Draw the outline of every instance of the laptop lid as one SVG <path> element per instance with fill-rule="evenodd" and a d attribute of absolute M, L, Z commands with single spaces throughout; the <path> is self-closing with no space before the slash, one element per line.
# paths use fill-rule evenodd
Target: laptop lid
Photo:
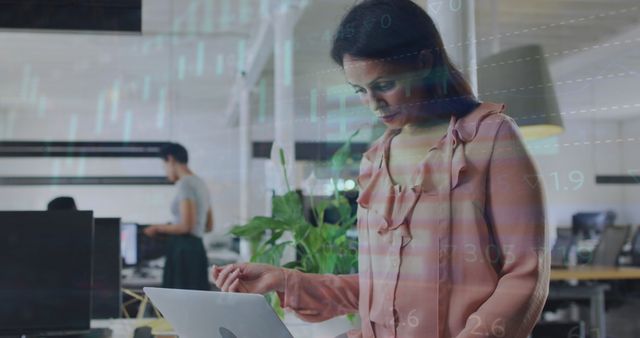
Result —
<path fill-rule="evenodd" d="M 143 290 L 149 297 L 154 305 L 163 315 L 173 327 L 176 333 L 183 338 L 256 338 L 271 337 L 294 338 L 262 295 L 251 294 L 155 288 L 147 288 Z"/>

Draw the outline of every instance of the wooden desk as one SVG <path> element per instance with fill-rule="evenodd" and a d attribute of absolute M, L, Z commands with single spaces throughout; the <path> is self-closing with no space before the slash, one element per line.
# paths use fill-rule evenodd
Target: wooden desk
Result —
<path fill-rule="evenodd" d="M 640 279 L 640 268 L 632 267 L 611 267 L 589 266 L 577 266 L 563 269 L 551 269 L 551 281 L 568 280 L 579 280 L 583 281 L 590 280 L 594 281 L 617 280 Z"/>
<path fill-rule="evenodd" d="M 590 301 L 590 332 L 596 337 L 606 337 L 605 291 L 610 287 L 605 284 L 582 285 L 570 286 L 559 286 L 552 283 L 549 294 L 549 299 L 565 299 L 569 300 L 586 299 Z M 614 267 L 592 266 L 575 266 L 562 269 L 551 269 L 551 281 L 601 281 L 640 279 L 640 268 L 632 267 Z"/>

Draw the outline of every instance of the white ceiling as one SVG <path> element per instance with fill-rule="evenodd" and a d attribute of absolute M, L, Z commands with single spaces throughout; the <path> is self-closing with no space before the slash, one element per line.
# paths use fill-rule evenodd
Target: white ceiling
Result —
<path fill-rule="evenodd" d="M 237 67 L 237 60 L 244 40 L 247 50 L 258 27 L 263 9 L 261 0 L 144 0 L 143 5 L 143 34 L 105 34 L 24 32 L 10 31 L 0 32 L 0 43 L 3 47 L 0 60 L 0 114 L 12 112 L 14 119 L 33 117 L 44 109 L 46 115 L 59 117 L 72 114 L 97 118 L 101 95 L 108 101 L 105 114 L 110 115 L 109 99 L 118 96 L 117 121 L 125 110 L 131 110 L 152 120 L 158 114 L 161 91 L 169 91 L 165 109 L 174 117 L 183 114 L 224 114 Z M 640 81 L 636 72 L 640 68 L 640 4 L 635 0 L 496 0 L 497 18 L 488 0 L 477 2 L 477 31 L 479 39 L 501 34 L 500 49 L 533 43 L 543 44 L 556 81 L 566 81 L 601 74 L 627 74 L 607 81 L 599 81 L 596 85 L 614 91 L 611 95 L 595 86 L 588 92 L 582 91 L 583 98 L 565 97 L 577 89 L 559 84 L 558 90 L 565 111 L 585 104 L 608 105 L 607 99 L 623 100 L 634 97 L 621 95 L 625 88 Z M 296 28 L 295 39 L 295 79 L 298 110 L 308 112 L 308 93 L 311 88 L 322 88 L 321 95 L 328 86 L 337 86 L 343 83 L 342 73 L 331 62 L 328 55 L 331 34 L 351 1 L 337 0 L 316 0 L 311 2 Z M 636 110 L 619 110 L 607 113 L 605 118 L 619 119 L 637 116 Z M 478 56 L 487 56 L 491 51 L 491 42 L 478 42 Z M 616 41 L 620 43 L 601 48 L 597 46 Z"/>

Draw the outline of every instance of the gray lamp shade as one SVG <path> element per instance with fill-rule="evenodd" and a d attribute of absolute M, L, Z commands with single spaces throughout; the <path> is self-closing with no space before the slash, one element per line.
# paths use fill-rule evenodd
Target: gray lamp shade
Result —
<path fill-rule="evenodd" d="M 525 139 L 539 139 L 561 134 L 564 129 L 554 88 L 542 48 L 538 45 L 528 45 L 507 50 L 491 56 L 479 63 L 478 68 L 478 78 L 479 98 L 484 101 L 506 104 L 506 114 L 515 119 Z"/>

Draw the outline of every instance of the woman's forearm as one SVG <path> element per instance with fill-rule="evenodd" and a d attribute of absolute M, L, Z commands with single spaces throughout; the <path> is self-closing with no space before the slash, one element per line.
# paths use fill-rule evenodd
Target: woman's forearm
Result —
<path fill-rule="evenodd" d="M 191 228 L 188 226 L 184 224 L 165 224 L 161 225 L 154 225 L 158 228 L 158 232 L 162 234 L 175 235 L 180 235 L 187 234 L 191 232 Z"/>
<path fill-rule="evenodd" d="M 320 322 L 344 314 L 354 313 L 358 312 L 359 284 L 358 275 L 340 275 L 303 273 L 297 270 L 283 269 L 284 275 L 283 285 L 278 293 L 282 306 L 293 310 L 301 318 L 310 322 Z"/>

